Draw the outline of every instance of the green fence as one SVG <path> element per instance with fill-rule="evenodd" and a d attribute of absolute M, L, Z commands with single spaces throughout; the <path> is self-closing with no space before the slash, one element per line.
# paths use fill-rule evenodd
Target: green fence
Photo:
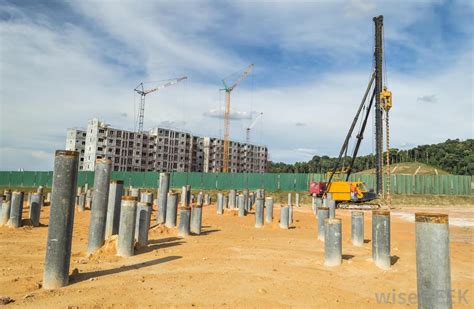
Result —
<path fill-rule="evenodd" d="M 390 192 L 397 194 L 405 194 L 409 195 L 416 194 L 431 194 L 454 195 L 470 195 L 472 178 L 471 176 L 449 175 L 436 176 L 424 175 L 392 175 L 390 179 Z M 349 179 L 357 181 L 363 181 L 368 189 L 375 189 L 375 176 L 371 175 L 352 175 Z M 384 186 L 387 187 L 388 181 L 387 183 L 388 177 L 384 177 Z"/>
<path fill-rule="evenodd" d="M 310 181 L 325 181 L 327 177 L 323 174 L 248 173 L 218 173 L 174 172 L 171 176 L 171 188 L 178 188 L 188 184 L 193 188 L 205 190 L 250 189 L 264 188 L 268 191 L 307 191 Z M 451 175 L 445 176 L 401 175 L 392 175 L 390 183 L 391 192 L 395 194 L 432 194 L 455 195 L 470 195 L 472 177 Z M 0 171 L 0 187 L 35 187 L 41 185 L 51 188 L 53 172 L 35 172 L 31 171 L 17 172 Z M 112 172 L 112 180 L 123 180 L 126 187 L 130 186 L 146 188 L 156 188 L 159 183 L 159 172 Z M 351 176 L 350 181 L 363 181 L 368 189 L 375 189 L 375 175 L 362 175 L 356 174 Z M 94 180 L 94 172 L 79 172 L 78 179 L 78 186 L 82 186 L 87 183 L 91 188 Z M 389 184 L 386 177 L 383 184 Z"/>

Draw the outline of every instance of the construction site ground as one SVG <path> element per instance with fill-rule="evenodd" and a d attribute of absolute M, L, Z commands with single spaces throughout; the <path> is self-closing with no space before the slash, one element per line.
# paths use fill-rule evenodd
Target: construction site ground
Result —
<path fill-rule="evenodd" d="M 306 204 L 294 209 L 294 223 L 288 231 L 278 228 L 279 205 L 275 206 L 274 221 L 260 229 L 254 228 L 254 214 L 241 218 L 233 211 L 227 209 L 224 215 L 217 215 L 215 205 L 205 206 L 203 210 L 203 234 L 182 239 L 177 237 L 177 230 L 151 225 L 149 247 L 137 249 L 135 257 L 124 258 L 115 256 L 115 240 L 109 240 L 100 251 L 87 258 L 86 251 L 90 211 L 75 213 L 69 286 L 55 290 L 45 290 L 41 288 L 50 206 L 43 207 L 41 214 L 42 227 L 34 228 L 27 226 L 17 229 L 0 226 L 0 296 L 9 297 L 15 301 L 7 305 L 36 308 L 57 307 L 88 308 L 97 306 L 111 308 L 170 306 L 175 307 L 210 307 L 214 306 L 241 307 L 329 307 L 352 308 L 392 305 L 397 307 L 416 306 L 416 264 L 414 211 L 447 212 L 450 216 L 450 245 L 453 304 L 460 308 L 472 308 L 474 301 L 474 205 L 423 207 L 397 205 L 391 216 L 391 242 L 392 266 L 390 270 L 381 270 L 374 265 L 371 259 L 371 213 L 365 212 L 365 244 L 361 247 L 352 246 L 350 239 L 350 210 L 338 210 L 336 215 L 342 219 L 343 261 L 341 267 L 324 267 L 324 243 L 317 240 L 317 223 L 310 206 Z M 28 209 L 22 214 L 27 217 Z"/>

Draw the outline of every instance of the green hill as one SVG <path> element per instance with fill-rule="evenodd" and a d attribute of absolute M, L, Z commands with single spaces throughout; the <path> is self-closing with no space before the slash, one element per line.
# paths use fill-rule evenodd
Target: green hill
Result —
<path fill-rule="evenodd" d="M 391 174 L 404 175 L 449 175 L 451 174 L 443 170 L 423 163 L 415 162 L 408 162 L 404 163 L 398 163 L 390 165 Z M 356 173 L 357 174 L 375 174 L 375 169 L 370 169 L 366 170 Z"/>
<path fill-rule="evenodd" d="M 427 174 L 436 175 L 436 170 L 439 174 L 446 173 L 457 175 L 474 175 L 474 139 L 468 139 L 464 141 L 457 139 L 451 140 L 449 139 L 444 142 L 436 144 L 418 146 L 411 149 L 404 150 L 393 148 L 390 149 L 390 161 L 394 167 L 397 164 L 403 164 L 399 167 L 401 172 L 410 174 L 415 173 L 417 168 L 421 166 L 417 174 L 423 175 L 426 166 Z M 338 158 L 315 155 L 309 162 L 297 162 L 294 164 L 279 163 L 269 162 L 269 172 L 284 173 L 325 173 L 332 170 Z M 357 172 L 369 170 L 375 168 L 375 158 L 373 154 L 357 157 L 354 163 L 353 172 Z M 347 157 L 344 161 L 346 167 L 351 158 Z M 393 172 L 397 173 L 397 169 Z"/>

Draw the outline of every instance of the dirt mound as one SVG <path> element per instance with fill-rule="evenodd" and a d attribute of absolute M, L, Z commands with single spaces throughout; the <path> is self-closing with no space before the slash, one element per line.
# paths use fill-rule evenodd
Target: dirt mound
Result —
<path fill-rule="evenodd" d="M 89 254 L 88 258 L 90 261 L 94 261 L 99 259 L 103 259 L 106 256 L 116 256 L 117 252 L 117 243 L 118 235 L 114 235 L 107 239 L 102 247 L 94 252 L 90 255 Z"/>
<path fill-rule="evenodd" d="M 149 236 L 150 234 L 155 235 L 172 235 L 176 234 L 176 228 L 169 228 L 163 225 L 156 225 L 149 230 Z"/>

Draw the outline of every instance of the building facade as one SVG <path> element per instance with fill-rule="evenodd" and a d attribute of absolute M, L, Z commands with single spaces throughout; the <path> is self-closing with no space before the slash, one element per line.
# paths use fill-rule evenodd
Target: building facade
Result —
<path fill-rule="evenodd" d="M 79 129 L 73 128 L 67 130 L 66 146 L 65 150 L 70 150 L 77 151 L 79 154 L 79 170 L 83 170 L 84 164 L 85 143 L 86 141 L 86 132 L 87 131 Z"/>
<path fill-rule="evenodd" d="M 113 171 L 123 171 L 192 172 L 218 172 L 222 170 L 223 162 L 223 139 L 195 136 L 190 133 L 164 128 L 154 128 L 147 132 L 140 133 L 113 128 L 98 119 L 91 119 L 86 130 L 74 129 L 67 129 L 66 149 L 78 151 L 80 155 L 79 162 L 79 170 L 94 171 L 96 159 L 108 158 L 112 161 Z M 268 152 L 265 146 L 247 144 L 231 141 L 229 149 L 229 172 L 265 172 L 267 164 Z"/>

